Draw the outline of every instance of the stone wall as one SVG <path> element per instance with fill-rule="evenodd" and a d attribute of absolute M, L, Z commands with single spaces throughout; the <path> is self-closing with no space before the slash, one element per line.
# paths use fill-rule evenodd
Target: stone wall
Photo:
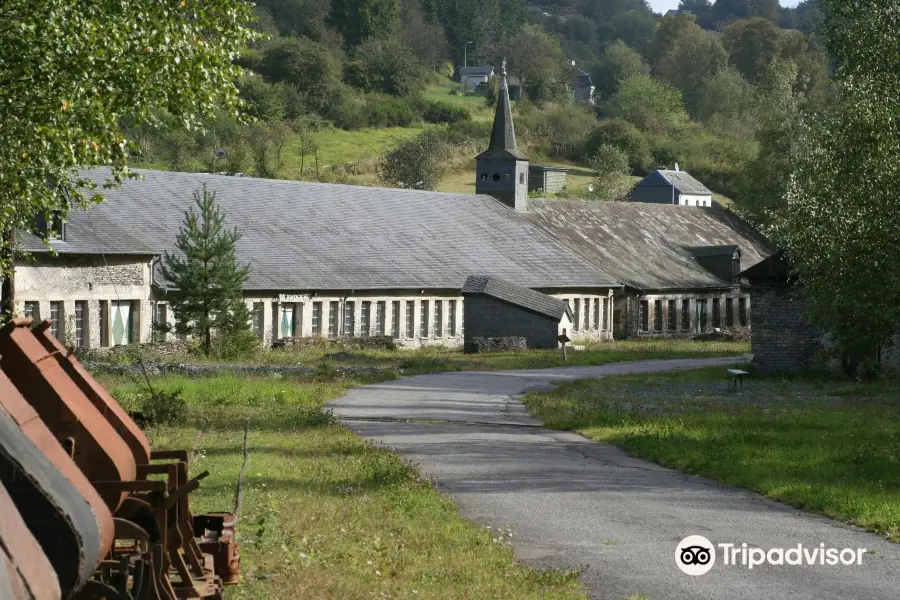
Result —
<path fill-rule="evenodd" d="M 52 306 L 60 306 L 60 339 L 65 343 L 75 344 L 76 308 L 80 307 L 83 320 L 83 342 L 86 347 L 99 347 L 111 338 L 112 318 L 106 318 L 105 331 L 101 332 L 101 314 L 110 315 L 116 302 L 130 307 L 131 340 L 148 341 L 150 337 L 151 310 L 150 257 L 140 256 L 107 256 L 105 263 L 100 256 L 77 256 L 61 255 L 53 258 L 37 255 L 33 260 L 16 265 L 16 312 L 20 315 L 26 314 L 26 304 L 35 308 L 34 315 L 38 320 L 50 319 Z"/>
<path fill-rule="evenodd" d="M 817 351 L 823 347 L 823 334 L 822 330 L 808 323 L 806 316 L 807 303 L 796 289 L 773 287 L 769 288 L 757 288 L 751 291 L 751 300 L 754 307 L 754 319 L 751 343 L 754 365 L 760 372 L 771 372 L 794 371 L 811 368 Z"/>

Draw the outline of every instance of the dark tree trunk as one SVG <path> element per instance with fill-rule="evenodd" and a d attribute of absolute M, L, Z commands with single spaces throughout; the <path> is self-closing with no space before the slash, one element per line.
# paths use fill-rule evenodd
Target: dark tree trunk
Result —
<path fill-rule="evenodd" d="M 12 318 L 15 311 L 15 245 L 16 241 L 15 228 L 12 228 L 8 234 L 8 248 L 6 252 L 6 258 L 8 258 L 9 270 L 5 275 L 2 282 L 2 290 L 0 290 L 0 297 L 2 297 L 2 305 L 0 305 L 0 312 L 4 321 Z"/>

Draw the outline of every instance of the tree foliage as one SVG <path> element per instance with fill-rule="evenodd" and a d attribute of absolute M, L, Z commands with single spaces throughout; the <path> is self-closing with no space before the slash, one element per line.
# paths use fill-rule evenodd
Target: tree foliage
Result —
<path fill-rule="evenodd" d="M 384 156 L 379 166 L 379 177 L 386 186 L 417 189 L 434 190 L 446 167 L 446 160 L 449 150 L 444 132 L 430 130 L 401 143 L 398 147 Z"/>
<path fill-rule="evenodd" d="M 331 0 L 331 6 L 328 21 L 331 26 L 342 35 L 346 43 L 351 46 L 357 46 L 367 39 L 385 37 L 393 32 L 398 23 L 400 8 L 398 0 Z"/>
<path fill-rule="evenodd" d="M 628 164 L 629 158 L 625 151 L 615 146 L 605 143 L 600 145 L 591 161 L 591 165 L 596 174 L 596 178 L 593 184 L 593 190 L 589 190 L 588 195 L 593 199 L 605 201 L 620 201 L 625 199 L 631 187 Z"/>
<path fill-rule="evenodd" d="M 595 90 L 595 94 L 602 99 L 608 99 L 618 91 L 621 82 L 635 75 L 649 74 L 649 69 L 641 55 L 620 39 L 608 46 L 600 58 L 591 69 L 591 75 Z"/>
<path fill-rule="evenodd" d="M 264 50 L 256 70 L 272 82 L 283 82 L 292 86 L 303 95 L 305 104 L 313 110 L 322 111 L 330 102 L 342 79 L 341 61 L 324 45 L 307 38 L 289 37 L 272 41 Z"/>
<path fill-rule="evenodd" d="M 500 55 L 508 60 L 508 72 L 520 79 L 520 100 L 523 89 L 528 89 L 530 98 L 535 101 L 545 100 L 553 94 L 553 90 L 563 83 L 565 76 L 563 69 L 565 59 L 558 40 L 545 32 L 539 25 L 527 25 L 507 43 L 501 46 Z"/>
<path fill-rule="evenodd" d="M 426 71 L 424 65 L 401 40 L 395 37 L 388 38 L 369 38 L 355 50 L 345 69 L 347 79 L 350 84 L 365 91 L 381 92 L 397 96 L 408 96 L 420 92 L 426 83 Z"/>
<path fill-rule="evenodd" d="M 236 244 L 241 237 L 236 227 L 230 231 L 225 230 L 225 216 L 215 202 L 215 192 L 209 191 L 204 183 L 203 189 L 193 192 L 197 213 L 193 207 L 186 211 L 183 225 L 176 238 L 177 253 L 165 252 L 162 268 L 164 276 L 173 289 L 166 294 L 177 323 L 176 328 L 177 333 L 196 335 L 202 340 L 204 352 L 210 354 L 213 333 L 225 337 L 249 331 L 250 314 L 243 300 L 243 287 L 250 273 L 250 265 L 238 266 L 236 256 Z"/>
<path fill-rule="evenodd" d="M 8 270 L 10 229 L 30 227 L 36 214 L 102 199 L 92 184 L 78 175 L 86 168 L 103 164 L 111 166 L 110 186 L 124 179 L 133 142 L 124 135 L 120 123 L 127 117 L 135 125 L 158 122 L 158 115 L 165 112 L 192 128 L 222 109 L 236 114 L 240 103 L 235 82 L 242 70 L 233 63 L 238 53 L 255 35 L 249 27 L 252 5 L 239 0 L 223 0 L 213 3 L 146 2 L 135 0 L 101 2 L 62 0 L 5 0 L 0 7 L 0 174 L 0 211 L 4 233 L 0 242 L 0 270 Z"/>
<path fill-rule="evenodd" d="M 677 89 L 648 75 L 637 75 L 625 80 L 618 91 L 602 109 L 610 116 L 624 118 L 649 134 L 663 135 L 678 129 L 688 121 L 684 110 L 681 92 Z"/>
<path fill-rule="evenodd" d="M 900 317 L 900 218 L 896 190 L 900 169 L 900 78 L 895 57 L 900 56 L 900 6 L 893 0 L 871 0 L 863 4 L 854 0 L 824 0 L 828 15 L 822 29 L 827 47 L 836 64 L 835 79 L 841 102 L 825 116 L 818 115 L 804 122 L 802 148 L 788 191 L 786 218 L 780 231 L 797 273 L 812 304 L 812 317 L 833 335 L 840 349 L 852 359 L 871 363 L 877 351 L 897 329 Z"/>

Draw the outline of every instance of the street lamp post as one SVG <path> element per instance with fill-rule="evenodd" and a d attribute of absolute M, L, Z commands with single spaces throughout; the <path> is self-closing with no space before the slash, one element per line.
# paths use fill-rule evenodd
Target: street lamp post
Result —
<path fill-rule="evenodd" d="M 464 67 L 467 67 L 467 49 L 468 45 L 473 44 L 474 44 L 474 41 L 469 41 L 464 44 Z"/>

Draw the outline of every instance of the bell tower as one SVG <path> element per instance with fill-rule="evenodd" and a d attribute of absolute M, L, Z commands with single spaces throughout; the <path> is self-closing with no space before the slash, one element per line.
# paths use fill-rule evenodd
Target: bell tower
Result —
<path fill-rule="evenodd" d="M 506 75 L 506 61 L 504 58 L 501 69 L 501 82 L 490 141 L 489 148 L 476 157 L 477 168 L 476 177 L 476 193 L 489 195 L 515 210 L 524 212 L 527 208 L 529 159 L 517 149 Z"/>

